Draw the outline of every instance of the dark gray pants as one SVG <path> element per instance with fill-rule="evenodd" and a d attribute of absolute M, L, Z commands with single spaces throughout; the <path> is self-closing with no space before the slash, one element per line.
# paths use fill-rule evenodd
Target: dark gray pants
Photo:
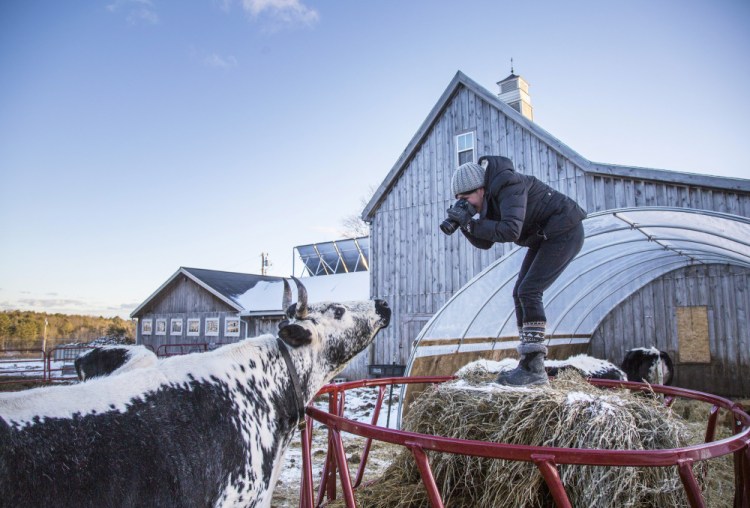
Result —
<path fill-rule="evenodd" d="M 517 322 L 520 331 L 523 323 L 536 322 L 546 322 L 546 317 L 543 305 L 543 292 L 548 289 L 581 250 L 584 239 L 584 232 L 583 225 L 579 223 L 577 227 L 561 235 L 540 242 L 529 249 L 522 263 L 513 293 Z"/>

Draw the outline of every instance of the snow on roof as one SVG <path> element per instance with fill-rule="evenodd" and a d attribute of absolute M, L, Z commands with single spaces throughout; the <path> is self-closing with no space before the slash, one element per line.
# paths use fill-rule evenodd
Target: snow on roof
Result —
<path fill-rule="evenodd" d="M 355 272 L 312 277 L 307 277 L 299 279 L 306 288 L 308 295 L 308 303 L 331 301 L 341 302 L 359 300 L 368 300 L 370 296 L 369 272 Z M 283 281 L 262 281 L 234 299 L 244 308 L 243 315 L 268 312 L 273 313 L 282 312 Z M 297 296 L 293 281 L 289 281 L 292 288 L 292 303 L 296 302 Z"/>

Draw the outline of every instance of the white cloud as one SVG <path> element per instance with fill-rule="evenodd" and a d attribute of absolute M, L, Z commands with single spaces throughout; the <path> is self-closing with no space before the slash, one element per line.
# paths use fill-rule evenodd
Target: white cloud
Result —
<path fill-rule="evenodd" d="M 88 307 L 88 303 L 81 300 L 59 298 L 55 299 L 51 298 L 24 298 L 17 301 L 19 305 L 26 308 L 39 309 L 58 309 L 62 308 L 77 309 Z M 9 302 L 3 302 L 3 305 L 7 305 Z"/>
<path fill-rule="evenodd" d="M 317 11 L 304 5 L 298 0 L 242 0 L 243 9 L 255 17 L 265 14 L 280 22 L 291 24 L 296 23 L 302 23 L 310 26 L 319 20 L 319 15 Z"/>
<path fill-rule="evenodd" d="M 126 20 L 131 24 L 148 24 L 153 25 L 159 23 L 159 17 L 151 0 L 116 0 L 105 7 L 111 12 L 124 12 L 126 15 Z"/>
<path fill-rule="evenodd" d="M 226 69 L 237 67 L 239 63 L 236 57 L 232 55 L 224 55 L 214 52 L 209 52 L 190 45 L 189 51 L 191 59 L 204 65 L 215 68 Z"/>
<path fill-rule="evenodd" d="M 224 56 L 219 55 L 215 53 L 212 53 L 204 58 L 204 63 L 212 67 L 225 68 L 229 68 L 236 67 L 238 63 L 236 58 L 232 55 Z"/>
<path fill-rule="evenodd" d="M 132 303 L 108 303 L 97 301 L 88 301 L 80 299 L 66 298 L 19 298 L 15 300 L 4 300 L 0 301 L 0 310 L 10 311 L 14 310 L 69 314 L 81 315 L 104 316 L 118 316 L 124 319 L 129 319 L 129 314 L 142 302 Z"/>

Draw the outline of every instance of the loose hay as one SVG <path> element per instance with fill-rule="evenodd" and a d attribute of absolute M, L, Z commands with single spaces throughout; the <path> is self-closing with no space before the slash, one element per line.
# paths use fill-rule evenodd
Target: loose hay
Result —
<path fill-rule="evenodd" d="M 483 373 L 479 371 L 462 372 L 459 381 L 443 384 L 426 391 L 412 405 L 404 421 L 404 429 L 425 434 L 510 444 L 578 448 L 649 450 L 683 447 L 690 444 L 690 434 L 679 418 L 654 399 L 633 394 L 626 390 L 602 390 L 591 385 L 575 372 L 563 373 L 546 388 L 506 388 L 486 382 L 494 378 L 492 373 Z M 533 463 L 480 458 L 446 453 L 428 452 L 429 461 L 446 507 L 532 507 L 555 506 L 541 475 Z M 624 507 L 689 506 L 676 467 L 655 467 L 645 468 L 559 465 L 558 470 L 573 507 Z M 374 485 L 357 490 L 357 502 L 362 508 L 428 507 L 429 501 L 410 451 L 404 450 Z"/>

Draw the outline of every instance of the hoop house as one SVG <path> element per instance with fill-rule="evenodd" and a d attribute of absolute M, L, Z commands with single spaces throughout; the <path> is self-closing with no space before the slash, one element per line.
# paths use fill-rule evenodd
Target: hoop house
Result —
<path fill-rule="evenodd" d="M 750 268 L 750 221 L 744 217 L 702 210 L 660 207 L 642 207 L 606 211 L 590 215 L 584 222 L 586 238 L 582 251 L 544 295 L 550 357 L 557 358 L 587 352 L 592 335 L 605 317 L 626 298 L 660 276 L 686 266 L 726 264 Z M 497 359 L 514 355 L 518 343 L 512 291 L 526 249 L 517 248 L 491 265 L 461 288 L 432 318 L 418 334 L 407 367 L 408 376 L 450 375 L 466 363 L 480 358 Z"/>

